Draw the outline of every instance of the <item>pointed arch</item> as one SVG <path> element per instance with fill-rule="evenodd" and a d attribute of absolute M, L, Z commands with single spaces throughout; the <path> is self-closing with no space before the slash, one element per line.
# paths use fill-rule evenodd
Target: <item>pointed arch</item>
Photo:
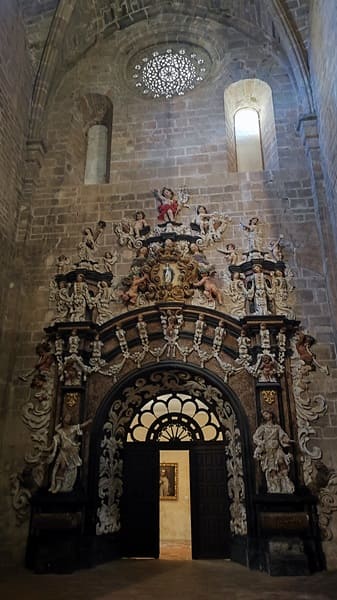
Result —
<path fill-rule="evenodd" d="M 78 0 L 60 0 L 51 24 L 48 36 L 42 54 L 34 85 L 32 101 L 29 136 L 29 140 L 39 140 L 41 136 L 41 129 L 43 117 L 50 93 L 53 80 L 60 58 L 64 44 L 65 36 Z M 268 9 L 279 30 L 283 48 L 291 66 L 299 93 L 302 100 L 303 113 L 310 113 L 314 110 L 307 59 L 305 49 L 295 28 L 289 17 L 283 0 L 271 0 L 268 4 Z M 244 29 L 246 24 L 232 14 L 224 10 L 221 18 L 232 26 Z M 209 19 L 214 18 L 218 23 L 219 17 L 219 10 L 213 14 L 210 10 Z M 157 11 L 155 6 L 148 14 L 152 15 Z M 252 34 L 252 28 L 248 27 L 248 31 Z M 148 18 L 145 13 L 143 18 Z M 169 10 L 173 10 L 171 4 Z M 204 18 L 204 10 L 201 14 Z"/>

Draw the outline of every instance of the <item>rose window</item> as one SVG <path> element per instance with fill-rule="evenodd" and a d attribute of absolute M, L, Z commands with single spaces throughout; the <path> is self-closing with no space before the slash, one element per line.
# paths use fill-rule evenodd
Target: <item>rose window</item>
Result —
<path fill-rule="evenodd" d="M 183 47 L 179 46 L 178 48 L 173 47 L 158 49 L 146 54 L 143 53 L 132 66 L 132 77 L 136 87 L 145 95 L 155 98 L 164 97 L 168 99 L 174 96 L 182 96 L 188 91 L 193 89 L 204 80 L 209 69 L 210 60 L 206 52 L 199 48 Z"/>

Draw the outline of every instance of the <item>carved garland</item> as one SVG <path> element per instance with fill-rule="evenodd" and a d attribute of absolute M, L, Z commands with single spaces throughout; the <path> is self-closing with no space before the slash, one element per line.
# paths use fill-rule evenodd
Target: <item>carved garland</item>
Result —
<path fill-rule="evenodd" d="M 245 486 L 244 482 L 240 434 L 235 414 L 229 402 L 223 400 L 220 390 L 207 384 L 204 378 L 200 377 L 194 378 L 188 374 L 180 372 L 172 373 L 153 373 L 150 378 L 150 383 L 142 378 L 138 379 L 133 386 L 125 389 L 123 393 L 123 400 L 116 400 L 110 409 L 108 419 L 104 426 L 104 436 L 101 443 L 101 454 L 98 486 L 100 503 L 97 513 L 97 520 L 96 533 L 99 535 L 116 532 L 120 529 L 120 516 L 119 503 L 122 492 L 122 461 L 120 453 L 126 438 L 128 427 L 137 410 L 144 401 L 153 398 L 165 389 L 173 389 L 193 393 L 195 397 L 201 397 L 208 403 L 215 405 L 217 415 L 225 430 L 227 466 L 227 484 L 230 502 L 231 528 L 232 533 L 236 535 L 245 535 L 247 531 L 247 524 L 245 504 Z"/>

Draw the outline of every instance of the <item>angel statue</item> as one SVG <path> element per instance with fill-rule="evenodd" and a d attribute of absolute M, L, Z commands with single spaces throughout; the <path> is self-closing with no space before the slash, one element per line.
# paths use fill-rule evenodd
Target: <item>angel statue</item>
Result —
<path fill-rule="evenodd" d="M 157 202 L 158 217 L 158 221 L 162 223 L 169 222 L 175 222 L 176 217 L 180 211 L 179 202 L 172 189 L 167 187 L 163 187 L 161 191 L 157 190 L 158 189 L 153 190 L 154 195 Z"/>
<path fill-rule="evenodd" d="M 183 189 L 179 190 L 177 197 L 172 189 L 164 186 L 161 191 L 154 189 L 153 193 L 157 202 L 158 220 L 161 223 L 176 223 L 176 218 L 181 211 L 183 207 L 187 206 L 188 198 L 187 190 Z"/>

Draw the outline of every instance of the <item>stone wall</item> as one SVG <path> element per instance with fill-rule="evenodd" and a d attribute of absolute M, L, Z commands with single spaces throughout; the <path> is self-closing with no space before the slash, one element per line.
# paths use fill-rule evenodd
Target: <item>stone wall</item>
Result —
<path fill-rule="evenodd" d="M 337 286 L 335 274 L 335 264 L 337 245 L 337 211 L 336 207 L 337 191 L 337 144 L 336 137 L 337 127 L 335 118 L 337 106 L 337 85 L 336 81 L 337 55 L 331 43 L 334 38 L 335 25 L 337 20 L 337 5 L 330 0 L 327 2 L 316 0 L 311 3 L 311 39 L 309 56 L 312 76 L 312 82 L 317 111 L 322 163 L 326 190 L 326 198 L 318 204 L 322 222 L 322 237 L 326 252 L 325 266 L 328 276 L 328 282 L 333 315 L 336 313 L 337 299 Z"/>
<path fill-rule="evenodd" d="M 1 456 L 7 455 L 5 467 L 6 502 L 9 507 L 8 490 L 8 449 L 11 444 L 11 436 L 3 436 L 3 425 L 9 415 L 11 403 L 10 401 L 11 389 L 7 382 L 12 381 L 19 308 L 19 291 L 18 270 L 14 265 L 16 232 L 22 201 L 22 181 L 25 145 L 32 85 L 31 65 L 26 47 L 24 30 L 16 0 L 3 0 L 0 4 L 0 116 L 0 241 L 1 246 L 0 259 L 1 285 L 0 290 L 0 307 L 1 317 L 0 328 L 1 350 L 0 373 L 0 424 Z M 10 427 L 7 420 L 7 434 Z M 3 488 L 1 484 L 1 496 L 3 496 Z M 1 525 L 3 520 L 1 515 Z"/>

